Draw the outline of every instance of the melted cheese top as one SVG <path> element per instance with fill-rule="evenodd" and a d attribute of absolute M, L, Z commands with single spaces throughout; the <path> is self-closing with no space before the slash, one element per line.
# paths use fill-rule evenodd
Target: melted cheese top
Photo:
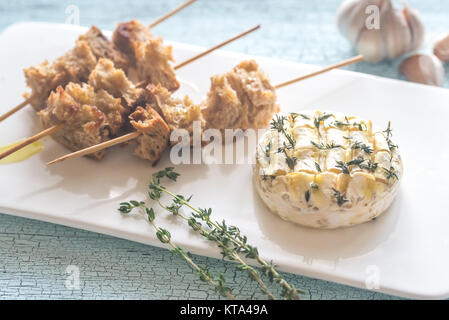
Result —
<path fill-rule="evenodd" d="M 363 204 L 372 201 L 375 195 L 387 191 L 400 178 L 402 171 L 400 159 L 396 147 L 391 140 L 391 130 L 374 130 L 371 120 L 366 120 L 356 117 L 321 111 L 309 111 L 275 118 L 272 122 L 271 129 L 262 137 L 257 153 L 257 162 L 260 173 L 264 180 L 271 180 L 273 185 L 283 184 L 291 198 L 304 198 L 307 203 L 319 208 L 337 203 L 339 206 Z"/>

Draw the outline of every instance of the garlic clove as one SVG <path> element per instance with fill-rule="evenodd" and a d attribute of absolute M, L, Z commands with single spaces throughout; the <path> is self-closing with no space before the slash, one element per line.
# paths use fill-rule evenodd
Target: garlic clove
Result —
<path fill-rule="evenodd" d="M 384 50 L 383 40 L 380 30 L 372 30 L 364 29 L 360 35 L 358 42 L 356 44 L 355 48 L 357 52 L 363 55 L 366 61 L 375 62 L 382 60 L 385 55 Z"/>
<path fill-rule="evenodd" d="M 383 33 L 385 32 L 382 27 L 384 20 L 385 13 L 388 13 L 391 9 L 391 2 L 382 0 L 378 2 L 379 11 L 380 29 L 369 29 L 365 27 L 366 19 L 366 15 L 364 11 L 362 13 L 363 19 L 363 26 L 356 43 L 355 44 L 355 48 L 359 54 L 363 54 L 366 61 L 377 62 L 385 58 L 385 51 L 384 38 Z M 373 2 L 369 1 L 370 5 Z"/>
<path fill-rule="evenodd" d="M 397 10 L 393 10 L 393 6 L 390 2 L 388 7 L 383 8 L 385 9 L 382 16 L 383 20 L 381 28 L 383 36 L 383 44 L 385 51 L 385 57 L 391 59 L 401 55 L 409 50 L 410 44 L 412 40 L 411 32 L 408 25 L 407 21 L 404 16 L 402 11 Z"/>
<path fill-rule="evenodd" d="M 368 0 L 347 0 L 342 3 L 337 12 L 337 25 L 341 33 L 347 38 L 350 43 L 354 43 L 358 40 L 360 33 L 367 29 L 365 23 L 366 25 L 366 17 L 365 10 L 367 6 L 371 4 L 376 5 L 380 7 L 383 0 L 376 0 L 372 1 Z"/>
<path fill-rule="evenodd" d="M 437 56 L 441 61 L 445 62 L 449 61 L 449 33 L 443 35 L 434 45 L 433 51 L 436 57 Z"/>
<path fill-rule="evenodd" d="M 339 30 L 343 35 L 359 53 L 364 55 L 366 60 L 376 62 L 387 58 L 392 59 L 417 48 L 422 44 L 424 36 L 424 28 L 419 15 L 416 11 L 405 5 L 401 10 L 394 6 L 392 0 L 344 0 L 337 12 L 337 22 Z M 378 10 L 378 19 L 379 25 L 377 29 L 373 22 L 377 20 L 375 17 L 376 6 Z"/>
<path fill-rule="evenodd" d="M 435 55 L 429 54 L 415 54 L 405 59 L 401 64 L 399 68 L 399 72 L 405 75 L 409 81 L 437 86 L 442 86 L 444 82 L 444 70 L 443 66 L 441 62 Z"/>
<path fill-rule="evenodd" d="M 411 8 L 405 4 L 403 10 L 403 14 L 407 21 L 411 32 L 412 38 L 408 51 L 413 51 L 420 47 L 424 40 L 425 29 L 420 16 L 417 10 Z"/>

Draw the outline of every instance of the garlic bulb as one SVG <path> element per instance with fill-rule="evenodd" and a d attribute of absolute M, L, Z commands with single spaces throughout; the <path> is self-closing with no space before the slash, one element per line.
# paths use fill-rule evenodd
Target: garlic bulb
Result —
<path fill-rule="evenodd" d="M 405 5 L 402 10 L 394 7 L 391 0 L 345 0 L 341 5 L 337 13 L 337 23 L 340 31 L 360 54 L 364 55 L 366 60 L 376 62 L 385 59 L 392 59 L 416 49 L 422 44 L 424 36 L 424 28 L 420 18 L 417 12 Z"/>
<path fill-rule="evenodd" d="M 442 63 L 435 55 L 427 54 L 415 54 L 405 59 L 401 64 L 399 68 L 399 71 L 406 76 L 408 80 L 419 83 L 432 85 L 437 86 L 442 86 L 444 82 L 444 69 Z"/>
<path fill-rule="evenodd" d="M 433 51 L 436 57 L 437 56 L 441 61 L 445 62 L 449 61 L 449 33 L 448 33 L 443 36 L 434 44 Z"/>

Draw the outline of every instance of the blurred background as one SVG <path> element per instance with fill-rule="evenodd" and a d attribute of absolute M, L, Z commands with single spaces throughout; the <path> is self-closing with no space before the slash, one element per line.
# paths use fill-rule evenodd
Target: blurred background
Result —
<path fill-rule="evenodd" d="M 197 276 L 182 260 L 164 250 L 85 231 L 0 214 L 0 298 L 55 299 L 87 298 L 92 299 L 177 299 L 181 298 L 214 299 L 219 298 L 207 285 L 198 281 Z M 296 0 L 199 0 L 194 4 L 155 28 L 153 33 L 167 39 L 208 47 L 241 31 L 256 24 L 262 24 L 262 29 L 226 47 L 229 50 L 255 55 L 266 56 L 315 65 L 328 65 L 356 55 L 355 51 L 339 32 L 336 25 L 336 12 L 342 0 L 300 1 Z M 113 30 L 118 22 L 136 18 L 147 24 L 180 4 L 184 0 L 118 0 L 112 1 L 68 0 L 0 0 L 0 33 L 11 24 L 28 21 L 40 21 L 60 23 L 77 23 L 77 16 L 81 26 L 96 25 L 102 29 Z M 287 280 L 305 291 L 304 299 L 388 299 L 395 297 L 295 275 L 286 275 Z M 419 11 L 426 29 L 423 51 L 430 52 L 433 42 L 441 33 L 449 31 L 449 0 L 408 0 L 409 5 Z M 218 272 L 223 272 L 240 298 L 260 298 L 264 296 L 253 295 L 255 285 L 235 270 L 230 263 L 203 257 L 196 257 L 200 264 L 208 265 Z M 365 62 L 347 67 L 347 69 L 393 78 L 405 79 L 398 71 L 398 66 L 402 58 L 373 64 Z M 80 267 L 80 288 L 69 290 L 64 284 L 67 277 L 67 266 L 72 264 Z"/>
<path fill-rule="evenodd" d="M 262 24 L 262 29 L 251 35 L 226 47 L 226 49 L 250 54 L 267 56 L 310 64 L 322 65 L 331 64 L 350 57 L 356 54 L 344 37 L 340 34 L 336 25 L 336 12 L 343 0 L 322 0 L 318 1 L 296 0 L 200 0 L 155 28 L 153 33 L 166 39 L 204 46 L 210 46 L 256 24 Z M 180 0 L 124 0 L 106 1 L 84 0 L 13 0 L 0 0 L 0 31 L 11 24 L 23 21 L 41 21 L 63 23 L 73 23 L 74 7 L 79 13 L 79 23 L 84 26 L 96 25 L 102 29 L 113 30 L 118 22 L 135 18 L 148 23 L 184 2 Z M 426 33 L 422 51 L 430 53 L 435 39 L 441 34 L 449 31 L 449 2 L 444 0 L 408 0 L 408 5 L 420 13 Z M 360 63 L 347 69 L 393 78 L 406 79 L 397 71 L 402 58 L 380 63 Z M 394 1 L 399 7 L 402 1 Z M 446 76 L 445 86 L 449 85 Z M 446 75 L 449 69 L 446 64 Z"/>

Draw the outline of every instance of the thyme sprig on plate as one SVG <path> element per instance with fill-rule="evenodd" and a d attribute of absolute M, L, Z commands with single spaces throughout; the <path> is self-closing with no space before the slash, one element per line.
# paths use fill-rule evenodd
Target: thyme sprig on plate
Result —
<path fill-rule="evenodd" d="M 131 201 L 120 203 L 120 207 L 118 210 L 124 214 L 129 214 L 136 208 L 142 209 L 146 214 L 151 225 L 155 231 L 157 237 L 160 242 L 171 247 L 171 252 L 181 257 L 198 273 L 199 277 L 202 281 L 207 282 L 214 287 L 215 291 L 224 297 L 231 299 L 237 299 L 233 295 L 230 288 L 226 285 L 224 276 L 221 272 L 217 278 L 215 278 L 209 269 L 198 266 L 192 259 L 191 254 L 172 242 L 170 232 L 166 229 L 157 226 L 155 222 L 155 213 L 153 209 L 146 206 L 145 202 L 132 200 Z"/>
<path fill-rule="evenodd" d="M 270 299 L 275 300 L 274 296 L 263 281 L 258 271 L 254 268 L 248 265 L 240 256 L 234 243 L 227 239 L 215 230 L 209 231 L 198 221 L 196 216 L 192 215 L 190 218 L 181 213 L 180 210 L 183 205 L 181 201 L 174 199 L 173 205 L 167 206 L 161 203 L 160 198 L 157 201 L 161 207 L 174 215 L 179 217 L 185 221 L 192 229 L 208 240 L 216 243 L 219 248 L 222 249 L 221 253 L 223 257 L 239 263 L 236 268 L 242 271 L 246 271 L 251 279 L 257 281 L 261 289 L 268 297 Z M 225 221 L 223 221 L 221 225 L 225 225 Z M 184 201 L 190 201 L 190 198 Z M 177 197 L 183 197 L 179 195 Z"/>
<path fill-rule="evenodd" d="M 265 288 L 259 280 L 260 276 L 256 269 L 247 265 L 240 256 L 241 255 L 249 259 L 254 259 L 261 267 L 262 272 L 273 282 L 278 283 L 282 288 L 281 296 L 287 299 L 299 299 L 298 290 L 291 285 L 277 272 L 276 267 L 273 263 L 269 263 L 260 257 L 257 248 L 251 245 L 247 241 L 247 237 L 243 235 L 238 227 L 226 224 L 224 220 L 221 222 L 211 220 L 212 208 L 204 209 L 195 207 L 190 203 L 191 197 L 187 198 L 181 195 L 176 195 L 161 185 L 161 179 L 166 178 L 175 181 L 179 175 L 173 171 L 173 168 L 167 168 L 154 174 L 149 186 L 149 197 L 160 204 L 162 208 L 187 221 L 190 227 L 209 240 L 215 242 L 222 250 L 222 256 L 239 261 L 238 269 L 245 270 L 258 282 L 263 291 Z M 173 201 L 171 205 L 163 205 L 160 201 L 163 193 L 171 197 Z M 184 216 L 179 210 L 184 206 L 193 211 L 190 217 Z"/>

